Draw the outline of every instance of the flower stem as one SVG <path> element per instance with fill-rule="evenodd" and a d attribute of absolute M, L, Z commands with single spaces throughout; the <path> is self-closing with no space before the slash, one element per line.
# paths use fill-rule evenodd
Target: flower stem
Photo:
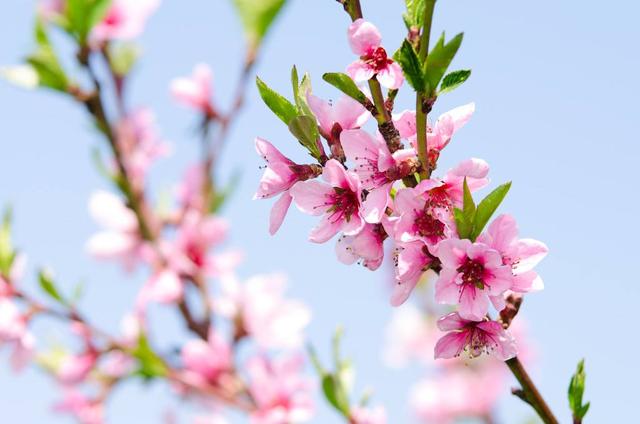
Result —
<path fill-rule="evenodd" d="M 526 371 L 520 360 L 516 357 L 515 357 L 506 361 L 507 365 L 522 387 L 523 400 L 530 404 L 534 409 L 545 424 L 558 424 L 558 421 Z"/>
<path fill-rule="evenodd" d="M 418 157 L 422 166 L 420 172 L 421 179 L 426 179 L 430 177 L 431 169 L 429 162 L 428 153 L 427 126 L 427 116 L 430 111 L 432 102 L 430 102 L 430 93 L 422 92 L 416 92 L 416 125 L 417 137 Z M 419 51 L 419 58 L 421 63 L 425 63 L 424 69 L 428 65 L 426 64 L 429 48 L 432 21 L 436 0 L 427 0 L 425 4 L 423 27 L 420 40 Z M 432 87 L 427 87 L 427 90 L 431 91 Z"/>

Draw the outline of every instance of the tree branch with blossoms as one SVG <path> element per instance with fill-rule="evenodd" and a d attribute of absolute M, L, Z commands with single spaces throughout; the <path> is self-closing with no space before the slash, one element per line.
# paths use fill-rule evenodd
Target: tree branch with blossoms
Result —
<path fill-rule="evenodd" d="M 437 320 L 437 326 L 444 334 L 434 346 L 435 358 L 448 359 L 464 354 L 473 359 L 485 353 L 504 361 L 522 387 L 514 392 L 532 406 L 544 423 L 558 422 L 517 356 L 518 349 L 508 329 L 518 312 L 524 295 L 542 289 L 542 281 L 533 268 L 548 252 L 547 246 L 536 240 L 518 238 L 517 222 L 509 215 L 501 215 L 489 222 L 512 186 L 510 182 L 499 186 L 477 204 L 472 193 L 488 185 L 489 164 L 478 158 L 466 159 L 441 177 L 432 176 L 442 152 L 454 135 L 470 118 L 475 108 L 473 103 L 453 109 L 429 125 L 428 118 L 438 98 L 463 84 L 471 74 L 470 70 L 448 71 L 463 40 L 462 32 L 448 41 L 443 34 L 431 48 L 430 35 L 436 0 L 407 0 L 404 18 L 408 34 L 399 49 L 390 58 L 382 44 L 381 34 L 373 24 L 365 20 L 360 0 L 339 0 L 352 22 L 347 31 L 349 45 L 358 58 L 341 73 L 325 73 L 322 78 L 347 96 L 333 105 L 320 100 L 308 90 L 305 97 L 300 95 L 301 87 L 294 85 L 294 104 L 258 80 L 258 87 L 265 103 L 289 128 L 292 134 L 318 163 L 300 165 L 285 157 L 266 140 L 256 138 L 256 145 L 267 166 L 256 197 L 267 198 L 282 194 L 271 211 L 270 230 L 272 234 L 280 227 L 292 202 L 304 213 L 320 217 L 320 223 L 310 232 L 309 241 L 316 243 L 327 242 L 339 233 L 336 250 L 339 261 L 350 264 L 358 261 L 375 271 L 383 261 L 385 240 L 392 240 L 396 282 L 390 304 L 397 306 L 405 302 L 427 270 L 439 274 L 435 286 L 435 300 L 454 309 Z M 416 93 L 415 109 L 393 114 L 396 95 L 405 80 Z M 377 130 L 373 135 L 362 128 L 371 115 L 376 120 Z M 333 154 L 325 159 L 321 136 Z M 490 318 L 491 306 L 502 318 L 497 320 Z M 381 86 L 389 88 L 388 99 L 384 99 Z"/>
<path fill-rule="evenodd" d="M 241 411 L 255 423 L 307 420 L 312 411 L 311 381 L 303 372 L 304 359 L 299 349 L 311 315 L 306 305 L 284 297 L 286 280 L 280 275 L 259 275 L 242 282 L 235 273 L 241 257 L 237 251 L 218 252 L 227 235 L 228 223 L 217 213 L 228 191 L 216 185 L 217 157 L 243 106 L 246 87 L 267 30 L 284 5 L 284 0 L 234 2 L 248 42 L 234 97 L 225 113 L 213 103 L 212 71 L 207 64 L 196 65 L 193 75 L 175 79 L 169 86 L 175 100 L 193 110 L 202 124 L 201 157 L 187 171 L 176 192 L 176 203 L 167 210 L 154 210 L 148 174 L 154 162 L 168 154 L 168 146 L 158 136 L 152 112 L 147 108 L 129 108 L 127 90 L 138 50 L 133 43 L 159 4 L 158 0 L 51 0 L 40 3 L 35 30 L 36 50 L 22 66 L 11 69 L 8 76 L 15 82 L 53 90 L 80 103 L 106 141 L 108 158 L 95 157 L 100 171 L 113 183 L 119 194 L 102 191 L 90 197 L 89 211 L 104 228 L 87 242 L 87 250 L 98 259 L 120 262 L 129 271 L 140 266 L 149 270 L 149 277 L 139 290 L 130 313 L 123 318 L 122 335 L 111 335 L 88 321 L 74 298 L 63 293 L 50 273 L 41 271 L 37 281 L 50 302 L 44 302 L 17 286 L 24 258 L 11 244 L 9 218 L 2 228 L 0 287 L 0 341 L 13 346 L 16 369 L 34 360 L 59 383 L 65 394 L 55 410 L 73 415 L 80 423 L 97 424 L 106 421 L 105 403 L 116 387 L 134 379 L 167 381 L 178 395 L 200 406 L 208 416 L 195 419 L 222 422 L 225 407 Z M 159 329 L 147 309 L 154 303 L 176 310 L 192 335 L 166 353 L 153 346 L 152 334 Z M 28 328 L 35 317 L 52 318 L 65 325 L 82 346 L 76 354 L 64 347 L 36 352 L 36 337 Z M 64 68 L 49 34 L 55 31 L 64 34 L 82 74 L 70 76 Z"/>

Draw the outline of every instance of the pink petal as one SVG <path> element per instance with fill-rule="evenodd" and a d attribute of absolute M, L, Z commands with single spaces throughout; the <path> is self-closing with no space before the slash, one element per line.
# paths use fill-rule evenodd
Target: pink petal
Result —
<path fill-rule="evenodd" d="M 458 284 L 456 284 L 455 280 L 458 274 L 456 269 L 443 268 L 441 271 L 435 285 L 435 299 L 437 303 L 454 305 L 458 303 L 460 293 Z"/>
<path fill-rule="evenodd" d="M 470 287 L 467 285 L 462 292 L 459 299 L 459 313 L 461 317 L 468 320 L 477 321 L 484 319 L 488 311 L 489 304 L 489 300 L 486 294 L 482 291 L 474 287 Z"/>
<path fill-rule="evenodd" d="M 327 102 L 314 95 L 309 91 L 306 96 L 308 104 L 313 113 L 317 118 L 321 128 L 326 133 L 331 133 L 332 128 L 335 122 L 336 122 L 334 116 L 331 105 Z"/>
<path fill-rule="evenodd" d="M 464 328 L 469 322 L 469 321 L 461 318 L 457 312 L 452 312 L 438 319 L 437 324 L 438 329 L 442 331 L 451 331 L 460 330 Z"/>
<path fill-rule="evenodd" d="M 361 212 L 366 222 L 371 223 L 379 223 L 384 215 L 390 200 L 389 191 L 391 187 L 390 183 L 379 188 L 371 190 L 363 203 Z"/>
<path fill-rule="evenodd" d="M 327 241 L 337 234 L 341 229 L 343 223 L 339 220 L 334 220 L 330 214 L 325 214 L 321 219 L 320 223 L 312 230 L 309 236 L 309 241 L 316 243 L 323 243 Z"/>
<path fill-rule="evenodd" d="M 350 182 L 348 181 L 349 177 L 343 165 L 335 159 L 331 159 L 325 164 L 324 169 L 322 175 L 323 179 L 329 183 L 333 187 L 337 187 L 341 188 L 346 189 L 350 188 Z"/>
<path fill-rule="evenodd" d="M 357 60 L 348 66 L 345 72 L 357 83 L 365 82 L 371 79 L 375 75 L 375 71 L 371 67 L 361 60 Z"/>
<path fill-rule="evenodd" d="M 415 111 L 411 110 L 406 110 L 398 114 L 393 116 L 393 121 L 400 134 L 401 138 L 408 138 L 412 136 L 416 135 L 416 128 Z"/>
<path fill-rule="evenodd" d="M 400 88 L 404 80 L 402 70 L 399 65 L 395 62 L 389 64 L 386 68 L 377 74 L 376 78 L 380 83 L 383 86 L 389 89 L 396 89 Z"/>
<path fill-rule="evenodd" d="M 371 23 L 361 18 L 353 22 L 348 29 L 348 39 L 352 50 L 357 56 L 362 56 L 375 49 L 380 45 L 382 38 L 377 28 Z"/>
<path fill-rule="evenodd" d="M 452 332 L 445 335 L 438 340 L 434 349 L 434 355 L 436 359 L 450 359 L 459 356 L 465 347 L 466 337 L 466 332 Z"/>
<path fill-rule="evenodd" d="M 328 196 L 333 193 L 333 189 L 330 186 L 319 181 L 311 180 L 296 183 L 289 191 L 296 205 L 302 212 L 313 215 L 322 215 L 329 207 Z"/>
<path fill-rule="evenodd" d="M 278 230 L 282 224 L 285 217 L 293 199 L 288 191 L 283 193 L 281 197 L 276 201 L 272 207 L 270 215 L 269 231 L 271 235 L 274 235 Z"/>
<path fill-rule="evenodd" d="M 548 254 L 548 247 L 542 242 L 532 239 L 520 239 L 517 244 L 518 262 L 514 267 L 514 273 L 520 273 L 530 271 Z"/>
<path fill-rule="evenodd" d="M 359 128 L 365 124 L 371 115 L 358 101 L 348 96 L 341 96 L 333 107 L 336 121 L 340 124 L 343 130 Z"/>

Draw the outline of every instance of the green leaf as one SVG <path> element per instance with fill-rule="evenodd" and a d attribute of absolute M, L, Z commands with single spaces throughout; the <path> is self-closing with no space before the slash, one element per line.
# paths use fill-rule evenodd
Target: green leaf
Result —
<path fill-rule="evenodd" d="M 415 28 L 420 28 L 423 26 L 424 16 L 425 0 L 405 0 L 406 6 L 406 11 L 403 15 L 403 19 L 408 30 Z"/>
<path fill-rule="evenodd" d="M 150 345 L 146 335 L 141 334 L 138 339 L 138 343 L 136 347 L 132 352 L 132 356 L 137 359 L 138 367 L 136 374 L 142 376 L 146 381 L 157 377 L 163 377 L 167 375 L 168 371 L 167 367 L 163 360 L 154 352 Z"/>
<path fill-rule="evenodd" d="M 62 304 L 67 305 L 68 303 L 60 293 L 57 288 L 53 279 L 52 275 L 48 271 L 44 270 L 40 270 L 38 274 L 38 278 L 39 284 L 43 291 L 49 295 L 53 299 Z"/>
<path fill-rule="evenodd" d="M 2 225 L 0 227 L 0 275 L 8 276 L 10 274 L 12 265 L 16 255 L 12 245 L 11 234 L 11 225 L 12 213 L 10 208 L 6 208 L 2 221 Z"/>
<path fill-rule="evenodd" d="M 140 55 L 140 49 L 137 45 L 130 43 L 117 43 L 119 44 L 109 46 L 109 56 L 112 68 L 116 75 L 121 76 L 127 75 L 132 69 Z"/>
<path fill-rule="evenodd" d="M 86 45 L 87 39 L 89 34 L 95 25 L 99 23 L 105 16 L 111 4 L 111 0 L 66 0 L 65 16 L 69 26 L 68 30 L 73 34 L 81 45 Z"/>
<path fill-rule="evenodd" d="M 469 77 L 471 73 L 471 70 L 460 70 L 449 73 L 443 79 L 439 90 L 439 94 L 442 94 L 453 91 L 456 88 L 465 82 Z"/>
<path fill-rule="evenodd" d="M 310 76 L 306 73 L 304 74 L 301 83 L 298 77 L 297 68 L 293 66 L 291 75 L 294 98 L 296 104 L 298 115 L 306 115 L 316 119 L 313 113 L 308 105 L 306 97 L 307 92 L 311 90 L 311 85 Z"/>
<path fill-rule="evenodd" d="M 259 45 L 277 16 L 286 2 L 285 0 L 233 0 L 234 4 L 242 22 L 246 37 L 253 49 Z"/>
<path fill-rule="evenodd" d="M 237 187 L 240 181 L 241 172 L 237 169 L 231 176 L 229 181 L 222 190 L 216 190 L 211 200 L 209 207 L 209 212 L 213 214 L 219 212 L 222 207 Z"/>
<path fill-rule="evenodd" d="M 287 125 L 297 115 L 296 107 L 291 102 L 281 95 L 267 86 L 259 77 L 256 77 L 256 82 L 260 95 L 264 102 L 272 111 L 279 118 Z"/>
<path fill-rule="evenodd" d="M 320 151 L 317 143 L 319 136 L 316 120 L 306 115 L 302 115 L 293 118 L 289 123 L 288 127 L 290 131 L 298 140 L 316 159 L 320 159 Z"/>
<path fill-rule="evenodd" d="M 499 186 L 485 197 L 477 206 L 472 233 L 470 238 L 473 242 L 479 236 L 491 217 L 503 200 L 511 187 L 511 182 L 508 182 Z"/>
<path fill-rule="evenodd" d="M 418 56 L 410 42 L 405 39 L 400 49 L 394 54 L 394 58 L 401 67 L 408 82 L 417 92 L 423 92 L 425 89 L 425 82 L 423 72 L 423 67 Z"/>
<path fill-rule="evenodd" d="M 574 418 L 574 422 L 581 422 L 583 418 L 587 413 L 590 406 L 590 401 L 583 405 L 583 398 L 585 386 L 586 374 L 584 370 L 584 358 L 578 364 L 575 372 L 571 379 L 568 391 L 568 397 L 571 410 Z"/>
<path fill-rule="evenodd" d="M 59 62 L 47 35 L 46 30 L 42 22 L 38 20 L 35 25 L 35 37 L 38 47 L 34 53 L 26 58 L 26 62 L 30 65 L 37 75 L 38 85 L 56 90 L 65 92 L 69 86 L 69 82 L 63 69 Z"/>
<path fill-rule="evenodd" d="M 435 91 L 442 78 L 446 72 L 461 44 L 463 37 L 463 32 L 457 35 L 446 44 L 444 32 L 428 55 L 424 65 L 426 67 L 425 72 L 426 83 L 428 91 Z"/>
<path fill-rule="evenodd" d="M 360 90 L 352 79 L 347 75 L 343 73 L 325 73 L 323 76 L 323 80 L 332 85 L 345 94 L 361 103 L 361 104 L 365 104 L 368 100 L 365 94 Z"/>
<path fill-rule="evenodd" d="M 333 374 L 325 374 L 322 379 L 322 387 L 325 397 L 334 408 L 346 417 L 349 417 L 349 403 L 347 395 L 339 380 Z"/>
<path fill-rule="evenodd" d="M 318 373 L 319 377 L 322 377 L 327 373 L 323 366 L 315 349 L 312 344 L 308 344 L 307 347 L 308 354 L 310 358 L 312 364 L 317 373 Z"/>

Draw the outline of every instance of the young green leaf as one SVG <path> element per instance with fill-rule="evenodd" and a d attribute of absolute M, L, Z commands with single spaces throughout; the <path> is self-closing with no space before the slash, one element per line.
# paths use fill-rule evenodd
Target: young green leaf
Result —
<path fill-rule="evenodd" d="M 258 77 L 256 77 L 256 82 L 260 95 L 264 102 L 274 113 L 279 118 L 287 125 L 297 115 L 296 108 L 290 101 L 269 87 Z"/>
<path fill-rule="evenodd" d="M 279 13 L 286 2 L 285 0 L 233 0 L 233 3 L 240 18 L 248 41 L 252 48 L 256 48 L 261 42 Z"/>
<path fill-rule="evenodd" d="M 590 401 L 583 405 L 583 398 L 585 386 L 586 374 L 584 370 L 584 359 L 578 363 L 576 371 L 570 380 L 570 384 L 568 390 L 568 397 L 571 410 L 573 415 L 574 423 L 581 423 L 590 406 Z"/>
<path fill-rule="evenodd" d="M 339 380 L 332 374 L 325 374 L 322 379 L 322 388 L 326 398 L 335 409 L 346 417 L 350 416 L 349 409 L 349 401 L 346 393 Z"/>
<path fill-rule="evenodd" d="M 323 80 L 332 85 L 345 94 L 354 99 L 362 104 L 366 103 L 368 99 L 367 98 L 364 93 L 362 93 L 353 80 L 347 75 L 343 73 L 325 73 L 323 76 Z"/>
<path fill-rule="evenodd" d="M 76 38 L 81 45 L 85 45 L 89 34 L 95 25 L 99 23 L 105 16 L 111 4 L 111 0 L 67 0 L 65 10 L 65 16 L 69 25 L 69 30 Z"/>
<path fill-rule="evenodd" d="M 458 235 L 461 239 L 470 238 L 471 233 L 473 228 L 473 223 L 468 221 L 465 217 L 463 210 L 458 208 L 454 208 L 454 218 Z"/>
<path fill-rule="evenodd" d="M 12 265 L 16 255 L 12 245 L 11 234 L 11 219 L 12 215 L 10 207 L 5 210 L 0 229 L 0 275 L 4 275 L 6 276 L 10 274 Z"/>
<path fill-rule="evenodd" d="M 474 219 L 473 228 L 470 238 L 473 242 L 478 237 L 490 219 L 493 214 L 504 199 L 511 186 L 511 182 L 509 182 L 499 186 L 485 197 L 478 205 L 476 211 Z"/>
<path fill-rule="evenodd" d="M 471 70 L 457 70 L 459 71 L 454 71 L 446 75 L 443 79 L 438 94 L 442 94 L 453 91 L 456 88 L 464 83 L 469 77 L 471 73 Z"/>
<path fill-rule="evenodd" d="M 37 81 L 38 85 L 60 91 L 66 91 L 69 85 L 69 82 L 65 73 L 57 58 L 42 22 L 37 20 L 35 25 L 34 34 L 38 46 L 35 52 L 26 58 L 26 61 L 37 75 Z"/>
<path fill-rule="evenodd" d="M 465 177 L 463 181 L 463 212 L 466 221 L 472 223 L 474 219 L 476 211 L 476 206 L 471 193 L 466 177 Z"/>
<path fill-rule="evenodd" d="M 408 82 L 417 92 L 421 92 L 425 91 L 425 82 L 423 72 L 423 67 L 418 56 L 410 42 L 405 39 L 399 50 L 394 54 L 394 58 L 401 67 Z"/>
<path fill-rule="evenodd" d="M 50 273 L 45 270 L 40 270 L 38 274 L 38 278 L 39 284 L 43 291 L 49 295 L 53 299 L 62 304 L 68 305 L 68 303 L 60 293 L 57 288 Z"/>
<path fill-rule="evenodd" d="M 309 116 L 315 119 L 314 115 L 307 103 L 306 96 L 307 92 L 311 89 L 311 84 L 309 75 L 306 72 L 303 76 L 301 83 L 298 76 L 297 69 L 294 65 L 292 71 L 291 79 L 293 90 L 294 98 L 298 114 L 303 115 Z"/>
<path fill-rule="evenodd" d="M 236 189 L 240 181 L 240 177 L 241 173 L 237 170 L 232 174 L 228 183 L 220 190 L 216 190 L 210 202 L 209 207 L 209 212 L 213 214 L 219 212 L 226 202 Z"/>
<path fill-rule="evenodd" d="M 138 339 L 138 343 L 131 355 L 138 361 L 138 370 L 135 372 L 146 380 L 150 380 L 157 377 L 163 377 L 167 375 L 168 371 L 167 367 L 163 360 L 154 352 L 150 345 L 146 335 L 141 334 Z"/>
<path fill-rule="evenodd" d="M 318 159 L 320 156 L 319 148 L 317 143 L 319 136 L 317 125 L 315 119 L 305 115 L 301 115 L 293 118 L 289 123 L 288 127 L 290 131 L 298 140 L 311 154 L 314 157 Z"/>
<path fill-rule="evenodd" d="M 427 87 L 431 90 L 435 90 L 446 72 L 461 44 L 463 37 L 463 32 L 457 35 L 447 43 L 445 43 L 445 35 L 443 33 L 427 57 L 427 59 L 424 64 L 425 70 L 425 76 Z"/>
<path fill-rule="evenodd" d="M 137 45 L 130 43 L 119 43 L 118 45 L 109 45 L 109 56 L 112 67 L 117 76 L 124 76 L 128 74 L 134 66 L 140 54 L 140 49 Z"/>
<path fill-rule="evenodd" d="M 423 26 L 424 16 L 425 0 L 405 0 L 406 6 L 406 11 L 403 15 L 403 19 L 408 30 L 415 28 L 420 28 Z"/>

